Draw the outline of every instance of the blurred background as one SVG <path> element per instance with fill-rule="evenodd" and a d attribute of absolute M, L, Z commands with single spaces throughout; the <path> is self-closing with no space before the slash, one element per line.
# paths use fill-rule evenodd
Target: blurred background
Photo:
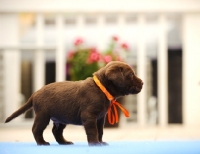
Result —
<path fill-rule="evenodd" d="M 140 94 L 125 97 L 119 100 L 130 111 L 130 117 L 126 118 L 121 115 L 119 124 L 114 126 L 122 130 L 124 127 L 133 128 L 136 126 L 140 128 L 147 128 L 154 125 L 156 129 L 161 127 L 165 129 L 178 124 L 178 130 L 185 127 L 200 128 L 200 35 L 200 0 L 194 0 L 87 0 L 83 1 L 79 0 L 58 0 L 54 1 L 40 0 L 0 0 L 0 122 L 3 123 L 7 117 L 27 101 L 31 94 L 47 84 L 55 81 L 74 80 L 83 79 L 107 63 L 112 60 L 119 60 L 124 61 L 133 67 L 136 73 L 144 82 L 144 88 Z M 14 123 L 21 126 L 33 121 L 34 115 L 33 111 L 30 111 L 25 114 L 17 118 Z M 0 129 L 6 128 L 5 124 L 1 124 Z"/>

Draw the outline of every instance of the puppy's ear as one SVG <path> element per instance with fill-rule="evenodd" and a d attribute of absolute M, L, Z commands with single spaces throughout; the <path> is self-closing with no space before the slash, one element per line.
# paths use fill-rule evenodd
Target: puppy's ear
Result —
<path fill-rule="evenodd" d="M 123 69 L 120 67 L 110 67 L 106 69 L 105 74 L 108 80 L 112 82 L 115 86 L 119 87 L 123 87 L 124 86 L 123 82 L 124 84 L 124 80 Z"/>

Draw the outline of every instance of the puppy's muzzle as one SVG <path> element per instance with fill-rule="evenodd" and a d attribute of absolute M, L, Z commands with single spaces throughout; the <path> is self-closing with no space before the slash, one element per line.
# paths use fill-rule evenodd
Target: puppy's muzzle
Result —
<path fill-rule="evenodd" d="M 141 91 L 142 88 L 144 83 L 143 82 L 141 79 L 139 80 L 137 86 L 138 84 L 137 88 Z"/>
<path fill-rule="evenodd" d="M 131 94 L 135 94 L 139 93 L 142 89 L 144 83 L 143 82 L 141 79 L 138 79 L 135 85 L 131 87 L 130 92 Z"/>

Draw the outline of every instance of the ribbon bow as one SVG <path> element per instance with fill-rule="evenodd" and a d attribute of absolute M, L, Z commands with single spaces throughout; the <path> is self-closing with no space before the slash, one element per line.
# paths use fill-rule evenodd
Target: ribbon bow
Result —
<path fill-rule="evenodd" d="M 93 76 L 93 79 L 97 85 L 102 91 L 106 96 L 109 101 L 110 99 L 110 105 L 108 109 L 108 122 L 113 125 L 113 124 L 118 122 L 119 121 L 117 108 L 115 107 L 118 106 L 127 118 L 128 116 L 129 118 L 129 114 L 128 110 L 125 109 L 121 104 L 117 102 L 114 98 L 101 83 L 96 76 Z"/>

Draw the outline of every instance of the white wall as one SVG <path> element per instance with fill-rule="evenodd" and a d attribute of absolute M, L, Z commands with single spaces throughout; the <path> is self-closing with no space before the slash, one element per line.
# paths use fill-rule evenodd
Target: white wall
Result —
<path fill-rule="evenodd" d="M 99 12 L 134 12 L 138 13 L 147 12 L 156 12 L 160 13 L 165 12 L 191 12 L 195 11 L 195 12 L 200 10 L 200 1 L 198 0 L 139 0 L 141 1 L 135 0 L 51 0 L 53 1 L 45 0 L 1 0 L 0 3 L 0 10 L 8 12 L 17 11 L 17 12 L 23 10 L 24 12 L 41 11 L 41 10 L 45 12 L 72 12 L 76 13 L 79 12 L 94 12 L 92 13 Z"/>
<path fill-rule="evenodd" d="M 21 74 L 20 65 L 20 52 L 14 49 L 8 49 L 3 51 L 3 57 L 4 65 L 3 63 L 4 71 L 4 113 L 5 117 L 9 116 L 12 112 L 18 109 L 20 101 L 20 84 L 21 86 L 20 79 L 20 72 Z M 16 46 L 18 43 L 19 38 L 18 31 L 19 27 L 18 26 L 18 14 L 14 14 L 10 13 L 12 14 L 0 14 L 0 46 Z"/>
<path fill-rule="evenodd" d="M 200 127 L 200 14 L 188 14 L 184 16 L 183 21 L 183 73 L 183 116 L 184 124 L 188 126 L 189 125 L 199 125 Z"/>
<path fill-rule="evenodd" d="M 147 15 L 149 13 L 167 15 L 173 13 L 180 13 L 183 17 L 183 50 L 184 52 L 183 59 L 183 117 L 185 125 L 200 125 L 200 119 L 199 121 L 200 113 L 199 111 L 200 107 L 200 87 L 199 83 L 200 79 L 200 12 L 200 0 L 142 0 L 141 1 L 135 0 L 87 0 L 83 1 L 79 0 L 59 0 L 55 1 L 43 0 L 0 0 L 0 45 L 17 45 L 19 40 L 18 31 L 18 18 L 17 13 L 24 12 L 41 12 L 62 13 L 67 13 L 71 14 L 76 13 L 83 13 L 94 14 L 98 12 L 103 12 L 127 13 Z M 19 52 L 15 50 L 8 50 L 4 52 L 6 70 L 5 73 L 6 78 L 5 83 L 6 90 L 5 97 L 6 117 L 19 106 L 17 103 L 20 84 L 20 59 Z M 12 65 L 9 65 L 9 61 L 12 61 Z M 60 21 L 58 17 L 56 21 Z M 62 27 L 62 23 L 60 23 L 60 27 Z M 60 47 L 59 42 L 58 43 L 58 47 Z M 15 102 L 12 105 L 11 102 Z"/>

